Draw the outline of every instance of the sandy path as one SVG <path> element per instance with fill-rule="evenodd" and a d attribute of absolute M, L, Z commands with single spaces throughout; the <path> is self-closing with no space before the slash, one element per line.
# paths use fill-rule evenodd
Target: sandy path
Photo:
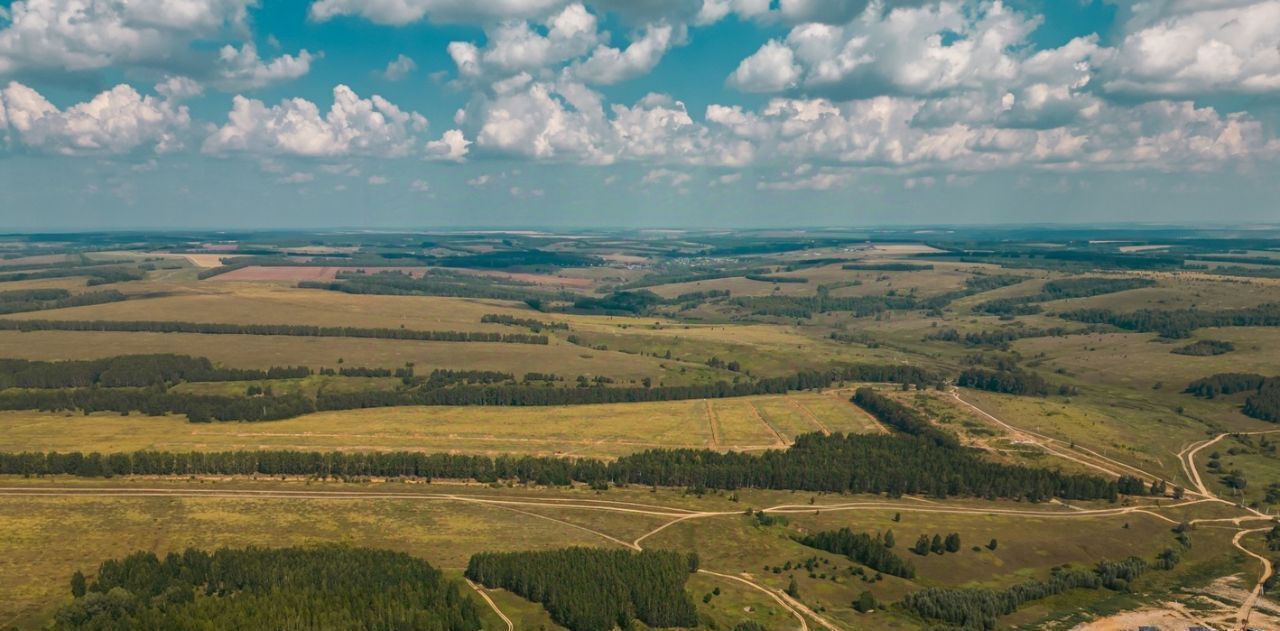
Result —
<path fill-rule="evenodd" d="M 468 579 L 464 579 L 469 586 L 473 589 L 506 624 L 508 631 L 514 631 L 515 627 L 513 623 L 501 610 L 486 592 L 480 586 Z"/>
<path fill-rule="evenodd" d="M 1271 528 L 1259 528 L 1261 529 L 1241 530 L 1233 537 L 1232 544 L 1246 554 L 1258 560 L 1262 565 L 1262 571 L 1257 582 L 1237 612 L 1236 618 L 1240 629 L 1249 629 L 1248 622 L 1255 605 L 1262 592 L 1264 584 L 1270 577 L 1273 571 L 1272 563 L 1269 559 L 1246 548 L 1240 543 L 1241 539 L 1252 533 L 1267 532 Z"/>
<path fill-rule="evenodd" d="M 1073 454 L 1054 447 L 1053 443 L 1061 443 L 1062 441 L 1045 435 L 1011 425 L 961 397 L 959 390 L 952 390 L 951 395 L 956 401 L 1007 431 L 1020 441 L 1035 445 L 1056 456 L 1084 465 L 1113 477 L 1124 475 L 1136 475 L 1148 482 L 1163 479 L 1147 472 L 1122 462 L 1117 461 L 1080 446 L 1075 446 L 1075 450 L 1085 452 L 1084 456 Z"/>

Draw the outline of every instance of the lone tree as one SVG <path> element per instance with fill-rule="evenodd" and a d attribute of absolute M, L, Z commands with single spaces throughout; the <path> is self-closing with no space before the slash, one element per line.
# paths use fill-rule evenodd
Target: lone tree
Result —
<path fill-rule="evenodd" d="M 954 553 L 959 551 L 961 546 L 960 536 L 956 533 L 951 533 L 947 535 L 944 544 L 945 550 L 948 552 Z"/>
<path fill-rule="evenodd" d="M 993 551 L 997 549 L 998 543 L 997 539 L 992 538 L 987 545 L 988 549 Z"/>
<path fill-rule="evenodd" d="M 75 598 L 80 598 L 84 596 L 86 592 L 86 579 L 82 572 L 76 571 L 73 575 L 70 582 L 71 592 Z"/>
<path fill-rule="evenodd" d="M 930 549 L 930 541 L 928 536 L 922 534 L 912 549 L 913 552 L 919 555 L 924 556 L 928 554 Z"/>
<path fill-rule="evenodd" d="M 871 591 L 863 591 L 853 605 L 856 610 L 862 613 L 868 613 L 873 611 L 879 606 Z"/>
<path fill-rule="evenodd" d="M 931 551 L 937 554 L 942 554 L 946 551 L 942 538 L 939 534 L 935 534 L 932 539 L 930 545 L 930 551 Z"/>
<path fill-rule="evenodd" d="M 794 575 L 790 577 L 789 583 L 785 591 L 787 595 L 793 598 L 799 599 L 800 595 L 799 596 L 798 585 L 794 576 Z"/>

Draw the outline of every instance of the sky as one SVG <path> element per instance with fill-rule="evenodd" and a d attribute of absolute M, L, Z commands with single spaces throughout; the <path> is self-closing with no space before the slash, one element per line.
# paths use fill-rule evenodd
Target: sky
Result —
<path fill-rule="evenodd" d="M 204 228 L 674 227 L 723 228 L 930 224 L 1071 223 L 1279 223 L 1280 206 L 1280 0 L 274 0 L 0 0 L 0 231 Z"/>

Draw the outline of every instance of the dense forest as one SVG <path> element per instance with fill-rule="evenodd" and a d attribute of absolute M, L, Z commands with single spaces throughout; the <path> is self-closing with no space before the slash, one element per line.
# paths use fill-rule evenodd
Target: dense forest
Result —
<path fill-rule="evenodd" d="M 633 551 L 575 547 L 558 550 L 530 552 L 482 553 L 471 556 L 465 576 L 487 587 L 506 589 L 543 605 L 554 621 L 573 631 L 609 631 L 616 628 L 631 629 L 636 618 L 653 628 L 697 626 L 696 608 L 684 587 L 690 573 L 697 570 L 697 556 L 667 551 Z"/>
<path fill-rule="evenodd" d="M 65 264 L 61 265 L 45 266 L 27 271 L 0 271 L 0 282 L 77 277 L 89 277 L 85 285 L 94 286 L 121 282 L 141 280 L 146 276 L 141 269 L 105 264 L 86 264 L 82 265 Z"/>
<path fill-rule="evenodd" d="M 998 299 L 979 304 L 975 310 L 995 315 L 1028 315 L 1038 313 L 1043 309 L 1038 303 L 1065 299 L 1089 297 L 1154 286 L 1156 281 L 1144 278 L 1112 278 L 1087 277 L 1055 280 L 1045 283 L 1040 292 L 1030 295 Z"/>
<path fill-rule="evenodd" d="M 130 297 L 115 290 L 109 290 L 72 294 L 64 289 L 31 289 L 29 290 L 16 290 L 0 292 L 0 314 L 6 314 L 47 310 L 102 304 L 126 300 Z"/>
<path fill-rule="evenodd" d="M 170 321 L 124 321 L 104 320 L 86 321 L 64 320 L 0 320 L 0 330 L 35 331 L 107 331 L 279 336 L 340 337 L 451 342 L 494 342 L 547 345 L 547 336 L 522 334 L 506 334 L 470 331 L 437 331 L 396 328 L 327 327 L 286 324 L 257 324 L 205 323 Z"/>
<path fill-rule="evenodd" d="M 1200 340 L 1190 344 L 1171 350 L 1171 353 L 1189 356 L 1213 356 L 1225 354 L 1234 351 L 1235 347 L 1233 343 L 1225 341 L 1205 340 Z"/>
<path fill-rule="evenodd" d="M 565 252 L 530 249 L 528 250 L 498 250 L 467 255 L 438 258 L 432 263 L 444 267 L 479 269 L 535 268 L 589 267 L 602 264 L 602 259 L 594 257 Z"/>
<path fill-rule="evenodd" d="M 459 405 L 538 406 L 663 401 L 750 396 L 826 387 L 838 382 L 851 381 L 907 383 L 919 385 L 937 383 L 941 377 L 921 368 L 905 365 L 867 365 L 848 366 L 824 371 L 812 371 L 731 384 L 723 381 L 705 385 L 637 387 L 591 387 L 565 388 L 512 384 L 468 385 L 434 389 L 426 388 L 404 391 L 369 391 L 319 394 L 316 403 L 317 408 L 325 410 L 414 405 Z"/>
<path fill-rule="evenodd" d="M 936 247 L 950 251 L 917 255 L 921 257 L 958 257 L 959 262 L 994 263 L 1007 268 L 1033 268 L 1076 272 L 1087 270 L 1150 270 L 1177 269 L 1183 267 L 1184 259 L 1172 256 L 1157 256 L 1149 254 L 1130 254 L 1088 250 L 1004 249 L 989 251 L 980 251 L 953 248 L 944 244 L 931 244 Z M 1003 244 L 992 244 L 1004 248 Z"/>
<path fill-rule="evenodd" d="M 1222 395 L 1229 395 L 1239 393 L 1250 393 L 1245 399 L 1242 410 L 1245 415 L 1269 422 L 1280 422 L 1280 377 L 1267 377 L 1262 375 L 1246 373 L 1222 373 L 1194 381 L 1188 385 L 1185 391 L 1198 397 L 1212 399 Z"/>
<path fill-rule="evenodd" d="M 997 617 L 1015 612 L 1023 604 L 1078 588 L 1095 589 L 1102 587 L 1119 591 L 1127 590 L 1130 581 L 1140 576 L 1147 568 L 1146 562 L 1136 556 L 1120 562 L 1102 561 L 1092 570 L 1055 569 L 1050 579 L 1025 581 L 1003 590 L 976 588 L 955 588 L 931 587 L 908 594 L 902 602 L 902 606 L 925 619 L 944 622 L 948 625 L 965 629 L 988 630 L 997 628 Z"/>
<path fill-rule="evenodd" d="M 370 390 L 343 392 L 320 392 L 314 400 L 298 394 L 274 395 L 267 390 L 243 396 L 203 395 L 167 390 L 167 386 L 183 381 L 228 381 L 296 378 L 313 374 L 306 367 L 275 367 L 265 370 L 216 368 L 207 359 L 175 355 L 143 355 L 54 362 L 0 359 L 0 409 L 12 410 L 141 412 L 148 415 L 185 414 L 192 422 L 278 420 L 318 411 L 413 405 L 547 406 L 738 397 L 818 388 L 842 381 L 889 382 L 918 384 L 935 383 L 941 378 L 917 367 L 901 365 L 856 365 L 825 371 L 813 371 L 734 384 L 724 382 L 708 385 L 641 387 L 607 387 L 602 379 L 593 385 L 580 376 L 578 387 L 551 387 L 552 378 L 516 384 L 512 374 L 492 371 L 460 371 L 437 369 L 425 376 L 415 376 L 411 367 L 387 369 L 349 367 L 321 370 L 325 374 L 366 377 L 401 377 L 404 386 L 396 390 Z"/>
<path fill-rule="evenodd" d="M 934 266 L 930 264 L 898 263 L 849 263 L 841 266 L 843 270 L 880 271 L 896 271 L 900 272 L 909 271 L 926 271 L 933 270 Z"/>
<path fill-rule="evenodd" d="M 513 280 L 456 272 L 433 271 L 429 274 L 417 277 L 397 271 L 385 271 L 372 274 L 343 273 L 333 282 L 305 281 L 298 283 L 299 288 L 323 289 L 354 294 L 407 295 L 476 298 L 521 301 L 533 299 L 551 299 L 558 295 L 542 291 Z"/>
<path fill-rule="evenodd" d="M 142 629 L 342 629 L 363 630 L 412 629 L 427 631 L 476 631 L 481 629 L 479 610 L 472 599 L 462 594 L 458 581 L 448 580 L 427 562 L 399 552 L 335 546 L 311 548 L 247 549 L 218 549 L 211 553 L 193 549 L 159 558 L 151 552 L 138 552 L 122 559 L 102 562 L 90 583 L 78 571 L 71 581 L 73 601 L 59 609 L 55 616 L 55 629 L 108 631 Z"/>
<path fill-rule="evenodd" d="M 851 560 L 886 574 L 909 579 L 915 577 L 915 569 L 910 563 L 891 551 L 893 544 L 892 539 L 887 540 L 880 532 L 875 534 L 857 533 L 846 527 L 833 531 L 823 531 L 799 537 L 795 540 L 803 545 L 845 556 Z"/>
<path fill-rule="evenodd" d="M 274 367 L 264 370 L 215 367 L 208 359 L 172 354 L 118 356 L 92 360 L 40 361 L 16 359 L 0 359 L 0 389 L 13 388 L 77 388 L 93 386 L 108 387 L 140 387 L 171 384 L 186 381 L 214 382 L 296 378 L 310 375 L 311 371 L 304 367 Z"/>
<path fill-rule="evenodd" d="M 54 411 L 77 410 L 87 414 L 100 411 L 107 411 L 125 414 L 136 412 L 154 416 L 166 414 L 184 414 L 192 422 L 227 421 L 260 421 L 285 419 L 316 411 L 315 403 L 309 398 L 296 394 L 241 397 L 182 393 L 153 388 L 87 388 L 30 389 L 12 389 L 0 391 L 0 410 L 31 410 Z"/>
<path fill-rule="evenodd" d="M 1023 395 L 1046 396 L 1050 391 L 1050 384 L 1037 374 L 1019 369 L 996 370 L 975 367 L 964 370 L 957 378 L 955 385 L 1001 393 Z"/>
<path fill-rule="evenodd" d="M 915 410 L 896 401 L 870 388 L 863 387 L 856 390 L 851 401 L 876 417 L 879 421 L 901 432 L 923 438 L 943 447 L 958 447 L 958 442 L 955 437 L 935 427 Z"/>
<path fill-rule="evenodd" d="M 910 296 L 831 297 L 820 294 L 815 296 L 758 296 L 734 298 L 732 303 L 747 310 L 754 315 L 802 318 L 808 318 L 816 313 L 839 312 L 851 312 L 856 318 L 872 315 L 893 309 L 911 309 L 917 307 L 918 301 Z"/>
<path fill-rule="evenodd" d="M 791 283 L 796 284 L 805 284 L 810 281 L 806 278 L 802 277 L 761 274 L 746 274 L 744 277 L 748 280 L 759 282 L 781 284 Z"/>
<path fill-rule="evenodd" d="M 90 453 L 0 453 L 0 474 L 32 476 L 51 475 L 106 477 L 117 475 L 289 475 L 346 478 L 385 477 L 471 479 L 483 482 L 506 480 L 551 485 L 606 483 L 730 490 L 745 488 L 909 495 L 1011 498 L 1041 501 L 1056 497 L 1067 499 L 1115 499 L 1122 487 L 1102 477 L 989 462 L 974 450 L 941 446 L 925 438 L 891 435 L 808 434 L 797 437 L 795 445 L 785 450 L 769 450 L 758 454 L 691 449 L 655 449 L 632 454 L 607 463 L 595 459 L 521 456 L 486 456 L 453 454 L 274 451 Z M 1140 482 L 1123 486 L 1123 492 L 1138 494 L 1145 492 Z"/>
<path fill-rule="evenodd" d="M 486 314 L 481 317 L 481 323 L 493 323 L 528 328 L 535 333 L 539 333 L 543 330 L 569 330 L 570 326 L 566 323 L 550 321 L 546 322 L 530 318 L 518 318 L 510 315 L 500 314 Z"/>
<path fill-rule="evenodd" d="M 945 328 L 926 335 L 924 341 L 943 341 L 963 344 L 972 347 L 986 347 L 1007 350 L 1012 342 L 1022 339 L 1046 337 L 1061 337 L 1096 332 L 1099 328 L 1095 326 L 1083 328 L 1069 329 L 1065 327 L 1056 327 L 1042 328 L 1021 326 L 1016 324 L 997 329 L 972 332 L 962 334 L 954 328 Z"/>
<path fill-rule="evenodd" d="M 1280 327 L 1280 303 L 1270 303 L 1254 307 L 1213 311 L 1194 309 L 1167 310 L 1143 309 L 1126 313 L 1121 313 L 1106 309 L 1082 309 L 1060 313 L 1061 318 L 1085 323 L 1106 324 L 1122 329 L 1140 332 L 1156 332 L 1164 337 L 1172 339 L 1187 338 L 1196 329 L 1208 327 Z"/>

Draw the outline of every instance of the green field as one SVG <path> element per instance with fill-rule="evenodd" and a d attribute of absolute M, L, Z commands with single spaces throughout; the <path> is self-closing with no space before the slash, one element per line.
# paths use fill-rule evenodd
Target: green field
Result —
<path fill-rule="evenodd" d="M 849 604 L 864 588 L 889 601 L 915 589 L 912 583 L 890 577 L 873 585 L 847 573 L 847 559 L 800 546 L 789 538 L 794 533 L 847 526 L 867 530 L 894 529 L 903 553 L 914 562 L 925 585 L 1001 586 L 1045 574 L 1051 566 L 1133 554 L 1149 556 L 1170 543 L 1169 522 L 1144 514 L 1082 514 L 1058 506 L 1030 507 L 1018 503 L 883 501 L 867 498 L 818 497 L 776 492 L 744 492 L 734 501 L 721 494 L 698 498 L 670 491 L 614 489 L 606 493 L 529 488 L 493 489 L 481 486 L 218 481 L 167 482 L 154 480 L 96 482 L 8 480 L 0 506 L 9 534 L 0 545 L 0 586 L 8 596 L 0 607 L 0 619 L 23 626 L 38 622 L 66 598 L 66 578 L 73 569 L 92 571 L 98 559 L 124 555 L 137 548 L 163 552 L 197 546 L 289 545 L 334 542 L 407 551 L 449 571 L 459 572 L 474 551 L 558 548 L 565 545 L 624 546 L 691 510 L 715 513 L 675 523 L 642 540 L 642 548 L 696 550 L 706 570 L 742 577 L 767 589 L 781 590 L 794 574 L 803 604 L 823 610 L 823 618 L 849 627 L 913 628 L 911 620 L 889 610 L 869 617 L 853 611 Z M 701 573 L 690 582 L 696 597 L 720 586 L 722 594 L 699 607 L 701 614 L 723 624 L 754 618 L 773 628 L 788 628 L 792 616 L 768 595 L 736 581 Z M 1230 532 L 1209 530 L 1194 534 L 1192 553 L 1166 581 L 1227 563 L 1212 552 Z M 958 532 L 965 544 L 959 553 L 919 557 L 904 550 L 919 533 Z M 759 527 L 739 513 L 746 507 L 773 507 L 794 504 L 787 526 Z M 546 623 L 539 611 L 501 592 L 495 600 L 509 617 Z M 802 562 L 811 556 L 826 560 L 820 578 L 798 570 L 776 574 L 763 567 Z M 1058 517 L 991 514 L 992 510 L 1040 512 Z M 997 551 L 968 549 L 998 537 Z M 1026 623 L 1047 611 L 1019 612 Z M 847 508 L 851 499 L 869 506 Z"/>
<path fill-rule="evenodd" d="M 69 598 L 68 576 L 137 550 L 341 543 L 406 551 L 458 577 L 473 553 L 592 546 L 697 551 L 703 570 L 687 582 L 703 629 L 729 629 L 746 619 L 773 629 L 860 629 L 919 629 L 937 626 L 897 604 L 929 586 L 998 589 L 1134 555 L 1149 562 L 1175 547 L 1181 560 L 1169 570 L 1148 569 L 1130 591 L 1077 589 L 1026 604 L 1000 619 L 1000 628 L 1067 629 L 1092 620 L 1104 628 L 1195 622 L 1228 629 L 1260 577 L 1260 563 L 1245 550 L 1274 558 L 1262 538 L 1280 501 L 1280 457 L 1262 437 L 1279 426 L 1242 413 L 1246 393 L 1201 400 L 1183 392 L 1188 382 L 1225 371 L 1280 376 L 1280 327 L 1203 327 L 1176 341 L 1102 325 L 1087 333 L 967 344 L 965 334 L 1086 327 L 1057 315 L 1071 309 L 1222 310 L 1277 302 L 1278 279 L 1218 276 L 1213 268 L 1114 264 L 1116 256 L 1275 254 L 1249 241 L 1212 250 L 1195 239 L 1128 251 L 1112 242 L 985 234 L 837 233 L 792 233 L 471 234 L 413 235 L 261 235 L 240 245 L 274 269 L 358 260 L 454 271 L 437 275 L 503 293 L 511 300 L 398 294 L 436 292 L 426 283 L 363 293 L 299 288 L 291 281 L 198 280 L 231 248 L 169 242 L 11 244 L 13 265 L 87 265 L 73 276 L 0 283 L 0 290 L 121 291 L 131 299 L 83 307 L 19 309 L 5 319 L 156 321 L 529 333 L 527 326 L 481 323 L 486 313 L 569 326 L 546 331 L 548 345 L 324 337 L 137 332 L 0 331 L 0 359 L 65 360 L 168 353 L 207 358 L 220 368 L 414 368 L 406 377 L 167 378 L 136 389 L 168 395 L 262 396 L 413 393 L 437 370 L 507 372 L 513 379 L 443 385 L 579 388 L 698 386 L 673 401 L 579 405 L 374 407 L 322 411 L 272 421 L 191 423 L 181 414 L 90 412 L 65 404 L 0 411 L 0 452 L 256 451 L 412 452 L 615 459 L 651 449 L 755 453 L 787 448 L 805 433 L 875 434 L 893 442 L 906 436 L 849 402 L 856 387 L 872 387 L 991 462 L 1112 478 L 1123 475 L 1180 486 L 1185 497 L 1124 495 L 1114 502 L 873 495 L 637 485 L 600 489 L 438 480 L 322 480 L 306 477 L 0 478 L 0 627 L 42 628 Z M 804 547 L 795 538 L 844 526 L 865 534 L 894 530 L 897 553 L 915 565 L 916 578 L 882 577 L 845 557 Z M 706 389 L 855 366 L 922 368 L 931 374 L 919 386 L 817 379 L 790 393 L 717 398 Z M 1155 286 L 1041 303 L 1035 314 L 999 316 L 981 312 L 983 302 L 1040 296 L 1050 280 L 1153 278 Z M 1003 393 L 954 385 L 961 372 L 972 367 L 1044 380 L 1044 394 Z M 517 629 L 560 629 L 540 605 L 501 590 L 485 590 Z M 449 268 L 451 257 L 531 253 L 593 256 L 585 262 Z M 951 533 L 963 542 L 956 553 L 917 555 L 909 550 L 919 536 Z M 143 279 L 87 285 L 95 269 L 88 260 L 136 271 Z M 1235 350 L 1212 357 L 1170 352 L 1197 341 L 1231 342 Z M 1266 597 L 1252 610 L 1254 625 L 1280 625 L 1280 606 Z M 842 298 L 884 298 L 895 304 L 856 315 Z M 848 263 L 934 266 L 912 271 L 842 269 Z M 852 608 L 864 590 L 886 605 L 870 614 Z M 647 278 L 672 279 L 633 293 L 619 289 Z M 528 372 L 556 374 L 558 381 L 521 385 Z M 802 283 L 749 280 L 747 273 L 808 280 Z M 1012 276 L 990 291 L 970 290 L 997 276 Z M 485 605 L 485 629 L 507 628 Z M 1096 259 L 1057 259 L 1044 254 L 1066 250 Z M 1232 471 L 1248 481 L 1242 490 L 1225 484 Z M 1172 531 L 1186 521 L 1189 548 Z M 936 339 L 951 328 L 960 340 Z M 746 511 L 770 510 L 763 521 Z"/>

